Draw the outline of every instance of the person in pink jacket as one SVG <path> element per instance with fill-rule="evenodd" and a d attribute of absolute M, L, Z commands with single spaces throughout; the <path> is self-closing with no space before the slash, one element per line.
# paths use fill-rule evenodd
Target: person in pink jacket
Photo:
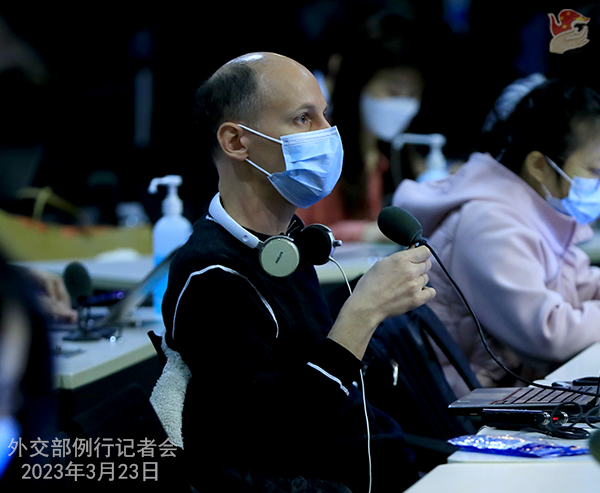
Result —
<path fill-rule="evenodd" d="M 554 80 L 544 82 L 525 96 L 505 120 L 500 116 L 490 132 L 483 133 L 480 148 L 456 174 L 440 181 L 417 183 L 406 179 L 395 192 L 393 204 L 409 211 L 422 223 L 425 237 L 462 290 L 481 323 L 493 351 L 506 366 L 526 378 L 538 378 L 600 339 L 600 269 L 590 265 L 589 257 L 576 245 L 592 236 L 591 224 L 600 214 L 600 96 L 589 89 Z M 521 383 L 497 365 L 485 350 L 474 322 L 448 279 L 435 262 L 430 274 L 430 284 L 437 290 L 437 297 L 428 304 L 445 324 L 466 355 L 483 386 L 507 386 Z M 447 377 L 459 396 L 468 392 L 448 366 Z"/>

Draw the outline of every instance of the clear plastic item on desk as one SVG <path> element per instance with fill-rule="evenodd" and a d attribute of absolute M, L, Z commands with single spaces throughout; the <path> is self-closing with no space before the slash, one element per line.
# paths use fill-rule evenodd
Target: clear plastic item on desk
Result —
<path fill-rule="evenodd" d="M 558 444 L 550 440 L 539 438 L 527 438 L 520 436 L 506 435 L 467 435 L 449 439 L 448 443 L 458 447 L 463 451 L 467 451 L 502 455 L 506 455 L 523 457 L 542 458 L 583 455 L 591 453 L 588 447 L 574 445 Z"/>
<path fill-rule="evenodd" d="M 154 265 L 158 266 L 167 256 L 186 242 L 192 232 L 192 226 L 189 220 L 183 216 L 183 203 L 177 193 L 177 189 L 182 183 L 182 177 L 178 175 L 168 175 L 161 178 L 155 178 L 151 181 L 148 191 L 153 194 L 157 192 L 157 186 L 162 185 L 167 186 L 168 192 L 162 204 L 163 215 L 154 226 L 152 234 L 152 245 L 154 261 Z M 153 304 L 156 316 L 160 319 L 162 299 L 165 293 L 167 285 L 167 280 L 166 276 L 157 283 L 153 293 Z"/>

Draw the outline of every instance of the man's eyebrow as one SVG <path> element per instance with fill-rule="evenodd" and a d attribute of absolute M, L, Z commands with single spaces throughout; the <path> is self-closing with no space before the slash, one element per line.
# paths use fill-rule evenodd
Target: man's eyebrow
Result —
<path fill-rule="evenodd" d="M 317 106 L 312 103 L 305 103 L 300 105 L 293 111 L 296 113 L 300 111 L 312 111 L 316 112 L 318 111 Z M 323 114 L 325 114 L 329 109 L 329 105 L 327 104 L 324 109 Z"/>

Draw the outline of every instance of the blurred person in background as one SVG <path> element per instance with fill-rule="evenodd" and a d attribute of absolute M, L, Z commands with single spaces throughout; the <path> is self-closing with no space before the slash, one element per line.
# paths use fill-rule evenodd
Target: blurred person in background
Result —
<path fill-rule="evenodd" d="M 464 293 L 480 321 L 492 350 L 506 366 L 524 378 L 536 379 L 600 339 L 600 269 L 590 265 L 590 257 L 576 245 L 592 236 L 591 224 L 600 214 L 600 95 L 583 85 L 534 75 L 507 88 L 493 110 L 478 148 L 458 173 L 443 180 L 419 183 L 409 180 L 403 181 L 394 196 L 394 205 L 407 209 L 422 223 L 424 234 Z M 503 370 L 487 353 L 478 335 L 478 330 L 466 307 L 438 265 L 434 263 L 430 279 L 439 295 L 430 304 L 463 350 L 482 384 L 489 387 L 519 384 L 515 378 Z M 448 368 L 448 377 L 458 395 L 464 395 L 468 390 L 460 386 L 460 379 Z"/>
<path fill-rule="evenodd" d="M 25 466 L 39 464 L 48 466 L 52 459 L 36 453 L 30 447 L 31 441 L 47 440 L 49 444 L 58 432 L 58 406 L 56 398 L 52 391 L 52 366 L 46 328 L 48 314 L 41 308 L 30 282 L 21 270 L 12 266 L 0 256 L 0 451 L 0 490 L 8 491 L 18 487 L 20 491 L 52 491 L 64 483 L 58 480 L 24 480 Z M 27 448 L 21 449 L 20 442 Z"/>
<path fill-rule="evenodd" d="M 345 143 L 344 165 L 340 181 L 330 196 L 310 208 L 297 212 L 306 223 L 322 223 L 330 226 L 336 238 L 346 241 L 385 241 L 375 223 L 378 214 L 397 186 L 393 171 L 390 167 L 390 143 L 396 135 L 407 130 L 419 111 L 425 86 L 425 59 L 418 41 L 418 27 L 414 20 L 400 13 L 383 10 L 370 16 L 358 30 L 353 30 L 341 53 L 333 55 L 336 69 L 335 79 L 331 96 L 329 118 L 339 129 Z M 395 174 L 408 178 L 416 177 L 424 161 L 412 146 L 404 146 L 401 161 L 402 169 Z"/>

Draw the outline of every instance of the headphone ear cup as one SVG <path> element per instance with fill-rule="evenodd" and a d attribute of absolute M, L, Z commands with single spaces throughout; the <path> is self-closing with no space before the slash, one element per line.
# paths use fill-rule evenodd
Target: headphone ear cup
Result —
<path fill-rule="evenodd" d="M 314 265 L 322 265 L 328 262 L 329 258 L 333 252 L 335 244 L 335 239 L 330 229 L 324 225 L 318 224 L 314 224 L 306 227 L 294 235 L 294 241 L 298 248 L 302 261 Z"/>
<path fill-rule="evenodd" d="M 264 270 L 270 275 L 276 277 L 285 277 L 293 273 L 300 263 L 300 254 L 298 248 L 290 238 L 283 236 L 274 236 L 266 240 L 259 254 L 259 261 Z"/>

